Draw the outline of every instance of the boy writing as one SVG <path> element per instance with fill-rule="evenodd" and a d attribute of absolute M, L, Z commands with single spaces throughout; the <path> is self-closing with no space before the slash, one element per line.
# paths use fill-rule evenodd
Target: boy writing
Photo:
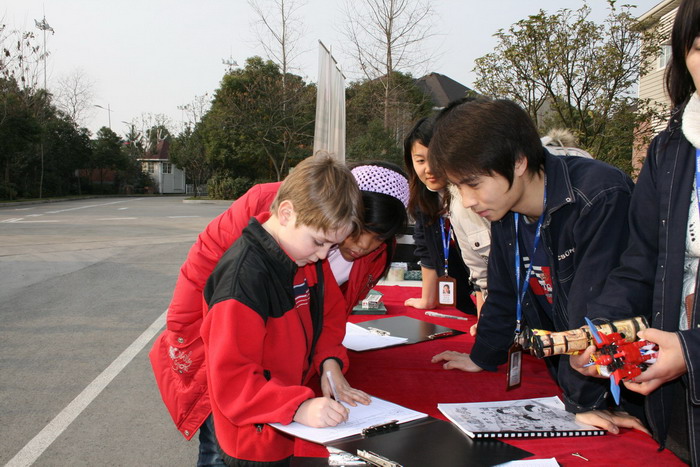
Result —
<path fill-rule="evenodd" d="M 602 162 L 587 158 L 553 156 L 544 149 L 535 126 L 525 111 L 512 101 L 477 99 L 447 109 L 438 117 L 429 149 L 430 166 L 444 172 L 461 193 L 463 205 L 492 222 L 492 238 L 488 269 L 489 296 L 482 309 L 475 343 L 470 354 L 444 352 L 433 357 L 434 362 L 445 361 L 444 367 L 476 372 L 484 369 L 493 371 L 506 361 L 508 352 L 525 324 L 533 328 L 561 331 L 583 326 L 589 300 L 597 296 L 607 275 L 616 265 L 626 243 L 628 229 L 626 217 L 633 186 L 631 180 L 619 170 Z M 640 421 L 628 415 L 608 411 L 607 386 L 604 381 L 584 377 L 570 367 L 567 355 L 546 360 L 562 389 L 567 410 L 574 412 L 581 421 L 615 432 L 622 426 L 644 429 Z"/>
<path fill-rule="evenodd" d="M 226 465 L 287 465 L 293 452 L 294 439 L 264 424 L 271 422 L 289 423 L 295 421 L 314 427 L 334 426 L 346 419 L 348 412 L 342 404 L 329 398 L 315 397 L 311 389 L 302 385 L 309 371 L 336 371 L 348 362 L 341 343 L 345 327 L 345 313 L 342 297 L 336 288 L 323 288 L 324 280 L 333 280 L 327 262 L 321 263 L 332 246 L 339 243 L 360 226 L 361 196 L 351 172 L 344 166 L 326 157 L 308 158 L 298 165 L 282 184 L 269 212 L 252 218 L 240 237 L 221 259 L 204 289 L 205 315 L 201 330 L 205 348 L 207 375 L 216 436 Z"/>

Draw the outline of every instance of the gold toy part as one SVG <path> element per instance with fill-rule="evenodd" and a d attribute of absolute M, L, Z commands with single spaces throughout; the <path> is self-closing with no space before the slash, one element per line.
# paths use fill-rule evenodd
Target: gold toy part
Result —
<path fill-rule="evenodd" d="M 524 339 L 530 352 L 538 358 L 564 354 L 576 354 L 582 352 L 590 345 L 596 343 L 587 325 L 580 328 L 559 332 L 554 332 L 538 329 L 530 329 L 525 332 Z M 595 325 L 599 333 L 608 334 L 616 332 L 620 333 L 627 342 L 638 341 L 637 332 L 648 328 L 648 323 L 644 317 L 639 316 L 633 318 Z"/>

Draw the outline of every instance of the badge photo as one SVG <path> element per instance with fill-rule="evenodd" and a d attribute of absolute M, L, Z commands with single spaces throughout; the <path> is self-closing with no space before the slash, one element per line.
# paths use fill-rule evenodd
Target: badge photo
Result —
<path fill-rule="evenodd" d="M 454 278 L 447 276 L 443 276 L 438 279 L 438 304 L 445 306 L 455 306 L 456 302 L 456 281 Z"/>

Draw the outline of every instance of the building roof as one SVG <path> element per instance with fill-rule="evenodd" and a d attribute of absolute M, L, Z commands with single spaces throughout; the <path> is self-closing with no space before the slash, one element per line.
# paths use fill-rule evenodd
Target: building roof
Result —
<path fill-rule="evenodd" d="M 143 157 L 136 159 L 139 161 L 159 161 L 163 162 L 165 161 L 169 161 L 169 141 L 162 139 L 157 141 L 155 153 L 147 154 Z"/>
<path fill-rule="evenodd" d="M 669 12 L 678 7 L 680 3 L 680 0 L 664 0 L 659 3 L 646 12 L 637 18 L 640 22 L 650 17 L 654 17 L 659 18 Z"/>
<path fill-rule="evenodd" d="M 416 80 L 416 84 L 421 90 L 432 98 L 435 107 L 441 108 L 446 106 L 451 101 L 464 97 L 469 90 L 471 89 L 444 75 L 433 72 Z"/>

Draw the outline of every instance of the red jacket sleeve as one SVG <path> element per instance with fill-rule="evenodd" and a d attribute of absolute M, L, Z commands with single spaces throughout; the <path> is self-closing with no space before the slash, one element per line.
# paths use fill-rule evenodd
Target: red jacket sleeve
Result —
<path fill-rule="evenodd" d="M 266 324 L 259 314 L 236 300 L 231 299 L 214 304 L 204 319 L 201 332 L 205 345 L 210 399 L 234 426 L 258 423 L 290 423 L 302 402 L 314 397 L 313 390 L 299 384 L 306 346 L 297 346 L 279 342 L 279 354 L 270 360 L 278 366 L 266 369 L 271 371 L 271 378 L 266 379 L 263 354 L 271 348 L 265 345 L 267 331 Z"/>

